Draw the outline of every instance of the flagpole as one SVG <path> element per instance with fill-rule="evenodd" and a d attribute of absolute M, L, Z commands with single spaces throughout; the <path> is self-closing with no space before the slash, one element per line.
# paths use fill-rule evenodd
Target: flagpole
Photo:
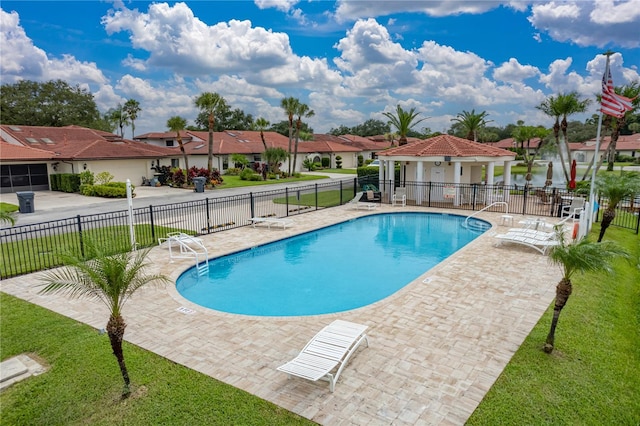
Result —
<path fill-rule="evenodd" d="M 592 174 L 590 185 L 589 204 L 589 212 L 587 213 L 588 219 L 588 228 L 590 230 L 594 221 L 594 217 L 596 213 L 595 208 L 595 185 L 597 164 L 599 155 L 599 151 L 601 139 L 601 130 L 603 117 L 602 108 L 600 108 L 598 112 L 599 117 L 598 121 L 595 150 L 593 159 Z M 606 56 L 606 63 L 604 75 L 608 77 L 610 61 L 610 57 L 614 52 L 608 51 L 603 54 Z"/>

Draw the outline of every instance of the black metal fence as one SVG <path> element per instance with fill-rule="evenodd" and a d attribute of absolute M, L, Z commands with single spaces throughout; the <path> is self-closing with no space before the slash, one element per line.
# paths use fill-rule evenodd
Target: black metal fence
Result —
<path fill-rule="evenodd" d="M 209 234 L 248 225 L 252 217 L 289 217 L 345 204 L 366 184 L 377 186 L 383 203 L 389 203 L 393 194 L 390 181 L 384 182 L 356 178 L 352 179 L 290 188 L 161 205 L 133 209 L 133 224 L 137 247 L 149 247 L 158 243 L 158 238 L 165 237 L 168 232 L 180 231 L 193 235 Z M 62 265 L 61 253 L 68 252 L 84 255 L 86 240 L 112 242 L 116 250 L 126 250 L 131 247 L 129 210 L 122 210 L 95 215 L 80 215 L 65 219 L 0 229 L 0 280 Z M 495 202 L 506 202 L 510 213 L 535 216 L 561 216 L 570 204 L 571 193 L 555 188 L 531 188 L 462 184 L 405 182 L 408 204 L 428 207 L 477 211 Z M 614 225 L 639 231 L 640 225 L 638 200 L 625 200 L 618 207 Z M 600 199 L 597 221 L 606 202 Z M 489 210 L 503 211 L 503 205 L 496 205 Z"/>

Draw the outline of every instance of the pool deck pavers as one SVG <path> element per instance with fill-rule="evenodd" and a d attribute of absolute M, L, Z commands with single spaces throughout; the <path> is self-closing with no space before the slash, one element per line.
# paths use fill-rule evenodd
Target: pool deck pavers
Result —
<path fill-rule="evenodd" d="M 465 423 L 554 298 L 561 271 L 549 263 L 548 258 L 526 247 L 507 245 L 496 246 L 495 234 L 505 230 L 499 223 L 501 214 L 484 212 L 477 216 L 492 222 L 493 228 L 388 298 L 371 305 L 343 313 L 305 317 L 254 317 L 222 313 L 198 306 L 181 297 L 173 285 L 143 288 L 126 304 L 123 315 L 128 325 L 125 335 L 126 340 L 169 359 L 251 393 L 323 425 L 461 425 Z M 369 347 L 362 346 L 344 370 L 332 394 L 326 381 L 313 382 L 289 377 L 275 368 L 296 355 L 316 332 L 336 318 L 368 325 Z M 365 215 L 393 211 L 428 211 L 442 213 L 469 214 L 461 211 L 383 205 L 375 211 L 360 211 L 337 207 L 296 216 L 294 226 L 285 229 L 244 227 L 203 236 L 210 258 Z M 101 304 L 84 299 L 68 299 L 62 296 L 37 294 L 41 272 L 0 281 L 1 290 L 102 330 L 109 314 Z M 167 275 L 173 281 L 193 263 L 185 258 L 170 262 L 167 248 L 154 247 L 150 255 L 153 264 L 148 271 Z M 311 272 L 300 280 L 331 280 L 331 270 Z M 136 381 L 135 371 L 131 371 L 132 382 Z"/>

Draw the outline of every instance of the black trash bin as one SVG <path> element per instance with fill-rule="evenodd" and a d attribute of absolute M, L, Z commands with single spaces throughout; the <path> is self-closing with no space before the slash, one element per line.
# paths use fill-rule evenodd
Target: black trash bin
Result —
<path fill-rule="evenodd" d="M 205 185 L 206 179 L 205 177 L 195 177 L 192 179 L 195 186 L 194 191 L 195 192 L 200 192 L 200 193 L 204 192 Z"/>
<path fill-rule="evenodd" d="M 19 213 L 34 213 L 34 192 L 28 191 L 23 191 L 21 192 L 16 192 L 19 204 Z"/>

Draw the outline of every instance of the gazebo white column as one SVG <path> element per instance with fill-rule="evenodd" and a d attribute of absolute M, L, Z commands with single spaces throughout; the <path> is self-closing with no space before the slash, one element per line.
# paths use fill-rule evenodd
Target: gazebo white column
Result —
<path fill-rule="evenodd" d="M 509 188 L 511 184 L 511 170 L 512 162 L 510 161 L 505 161 L 504 164 L 504 169 L 503 178 L 505 190 L 504 193 L 504 200 L 505 202 L 509 202 L 509 198 L 510 192 L 507 188 Z"/>
<path fill-rule="evenodd" d="M 494 183 L 494 173 L 495 163 L 490 161 L 487 165 L 486 173 L 486 177 L 485 181 L 486 185 L 493 185 Z"/>
<path fill-rule="evenodd" d="M 415 194 L 416 205 L 420 205 L 422 204 L 424 189 L 423 183 L 424 183 L 423 171 L 424 171 L 424 161 L 418 161 L 416 167 L 417 167 L 416 172 L 416 183 L 418 184 L 416 193 Z"/>
<path fill-rule="evenodd" d="M 456 194 L 455 198 L 454 199 L 454 206 L 459 206 L 460 204 L 460 187 L 461 163 L 457 161 L 453 163 L 454 167 L 454 177 L 453 182 L 455 186 Z"/>

